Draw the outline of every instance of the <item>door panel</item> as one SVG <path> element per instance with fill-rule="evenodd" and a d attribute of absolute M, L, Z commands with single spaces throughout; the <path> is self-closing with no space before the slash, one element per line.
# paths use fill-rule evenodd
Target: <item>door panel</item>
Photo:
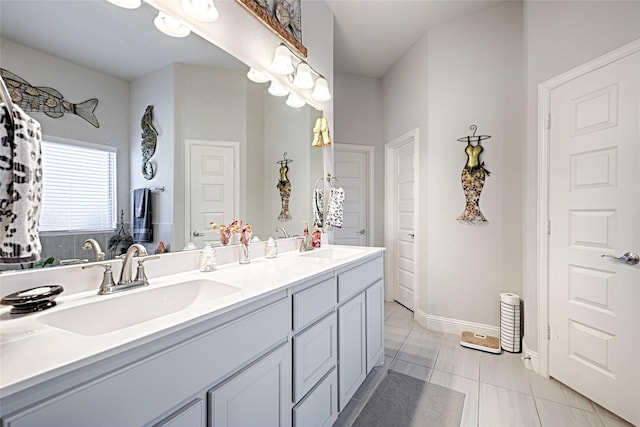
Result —
<path fill-rule="evenodd" d="M 211 222 L 219 224 L 228 224 L 236 219 L 236 178 L 237 150 L 234 146 L 218 145 L 213 141 L 209 142 L 204 141 L 200 144 L 192 143 L 188 145 L 189 151 L 190 182 L 187 220 L 188 232 L 187 241 L 192 241 L 199 247 L 203 247 L 205 242 L 218 243 L 220 238 L 217 230 L 211 230 Z"/>
<path fill-rule="evenodd" d="M 640 265 L 629 265 L 601 255 L 620 255 L 627 251 L 640 252 L 640 200 L 638 187 L 640 180 L 640 52 L 570 81 L 551 92 L 551 104 L 549 217 L 551 224 L 549 273 L 550 343 L 549 373 L 554 377 L 631 422 L 640 424 L 640 375 L 634 357 L 640 349 L 638 304 L 640 300 Z"/>
<path fill-rule="evenodd" d="M 369 202 L 368 198 L 369 188 L 368 176 L 370 164 L 367 152 L 359 151 L 351 151 L 348 144 L 344 144 L 339 148 L 336 144 L 335 151 L 335 175 L 338 179 L 338 183 L 345 191 L 343 227 L 334 229 L 334 240 L 335 244 L 347 245 L 366 246 L 369 232 L 368 216 Z"/>
<path fill-rule="evenodd" d="M 414 218 L 415 214 L 414 197 L 414 143 L 413 139 L 394 149 L 394 162 L 395 166 L 393 203 L 395 207 L 394 248 L 395 259 L 394 278 L 394 296 L 395 300 L 414 311 L 415 252 L 414 243 Z"/>

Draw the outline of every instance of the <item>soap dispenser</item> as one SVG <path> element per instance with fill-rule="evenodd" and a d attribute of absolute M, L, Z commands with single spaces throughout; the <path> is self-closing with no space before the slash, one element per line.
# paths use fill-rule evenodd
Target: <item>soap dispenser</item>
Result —
<path fill-rule="evenodd" d="M 215 271 L 217 268 L 216 250 L 212 247 L 210 243 L 206 243 L 204 248 L 200 254 L 200 272 L 208 272 Z"/>

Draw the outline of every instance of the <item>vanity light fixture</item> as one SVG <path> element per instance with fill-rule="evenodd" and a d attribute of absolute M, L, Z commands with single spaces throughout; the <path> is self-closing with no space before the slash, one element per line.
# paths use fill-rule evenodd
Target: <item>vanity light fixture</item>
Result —
<path fill-rule="evenodd" d="M 218 19 L 219 13 L 212 0 L 182 0 L 182 7 L 185 12 L 190 16 L 195 19 L 204 22 L 212 22 Z"/>
<path fill-rule="evenodd" d="M 310 89 L 314 87 L 314 83 L 310 66 L 304 62 L 301 62 L 296 68 L 295 76 L 293 80 L 293 84 L 298 88 L 303 89 Z"/>
<path fill-rule="evenodd" d="M 268 92 L 273 95 L 276 96 L 285 96 L 291 92 L 286 88 L 275 81 L 272 81 L 270 87 L 268 88 Z"/>
<path fill-rule="evenodd" d="M 141 6 L 142 1 L 140 0 L 106 0 L 109 2 L 117 6 L 128 9 L 135 9 Z"/>
<path fill-rule="evenodd" d="M 251 67 L 247 73 L 247 77 L 252 81 L 258 83 L 264 83 L 270 80 L 270 76 L 252 67 Z"/>
<path fill-rule="evenodd" d="M 154 24 L 158 30 L 170 36 L 175 37 L 185 37 L 189 35 L 191 31 L 183 24 L 178 20 L 168 15 L 163 12 L 158 12 L 157 16 L 154 20 Z"/>
<path fill-rule="evenodd" d="M 312 99 L 321 102 L 327 101 L 331 99 L 331 95 L 329 91 L 328 84 L 327 80 L 322 77 L 320 77 L 316 80 L 314 89 L 311 95 Z"/>
<path fill-rule="evenodd" d="M 291 92 L 288 97 L 286 101 L 286 105 L 287 105 L 294 108 L 299 108 L 305 105 L 307 103 L 306 102 L 293 92 Z"/>
<path fill-rule="evenodd" d="M 287 47 L 283 45 L 279 45 L 275 51 L 273 60 L 271 66 L 272 71 L 278 74 L 285 75 L 291 74 L 295 70 L 291 61 L 291 52 Z"/>
<path fill-rule="evenodd" d="M 324 76 L 319 73 L 315 70 L 303 59 L 293 52 L 284 44 L 281 44 L 276 48 L 271 68 L 275 72 L 283 75 L 297 88 L 303 90 L 313 89 L 311 96 L 313 100 L 321 102 L 327 101 L 331 99 L 331 94 L 329 90 L 328 83 Z M 296 92 L 296 96 L 303 102 L 304 96 L 299 95 L 300 92 Z M 291 59 L 296 59 L 298 64 L 294 67 Z M 314 74 L 317 78 L 314 83 Z M 296 104 L 299 102 L 292 102 Z"/>

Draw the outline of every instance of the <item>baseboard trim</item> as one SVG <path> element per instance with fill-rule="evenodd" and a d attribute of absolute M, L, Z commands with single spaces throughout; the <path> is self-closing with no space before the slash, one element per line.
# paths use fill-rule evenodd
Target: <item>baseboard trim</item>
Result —
<path fill-rule="evenodd" d="M 527 348 L 526 340 L 523 340 L 523 362 L 526 368 L 531 370 L 540 375 L 540 366 L 539 353 Z"/>
<path fill-rule="evenodd" d="M 499 327 L 495 326 L 471 322 L 438 316 L 429 315 L 419 310 L 415 312 L 414 318 L 420 325 L 430 330 L 454 334 L 460 334 L 464 331 L 469 331 L 486 335 L 499 337 L 500 331 Z"/>

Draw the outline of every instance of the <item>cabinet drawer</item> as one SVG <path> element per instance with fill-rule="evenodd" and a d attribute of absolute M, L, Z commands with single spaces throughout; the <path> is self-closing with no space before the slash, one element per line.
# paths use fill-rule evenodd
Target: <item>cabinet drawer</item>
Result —
<path fill-rule="evenodd" d="M 338 298 L 339 302 L 345 301 L 379 279 L 383 277 L 384 271 L 383 262 L 381 257 L 380 257 L 364 263 L 352 269 L 339 274 L 338 277 Z"/>
<path fill-rule="evenodd" d="M 337 355 L 337 330 L 336 313 L 334 312 L 300 334 L 293 338 L 293 401 L 297 403 L 307 392 L 313 388 L 320 379 L 336 365 Z"/>
<path fill-rule="evenodd" d="M 298 330 L 304 328 L 305 326 L 318 319 L 333 309 L 336 302 L 336 279 L 332 278 L 312 287 L 297 293 L 293 294 L 293 329 Z"/>
<path fill-rule="evenodd" d="M 338 415 L 337 400 L 337 378 L 336 369 L 333 369 L 330 374 L 325 377 L 316 388 L 297 405 L 293 410 L 293 423 L 294 427 L 331 427 L 336 420 Z"/>

